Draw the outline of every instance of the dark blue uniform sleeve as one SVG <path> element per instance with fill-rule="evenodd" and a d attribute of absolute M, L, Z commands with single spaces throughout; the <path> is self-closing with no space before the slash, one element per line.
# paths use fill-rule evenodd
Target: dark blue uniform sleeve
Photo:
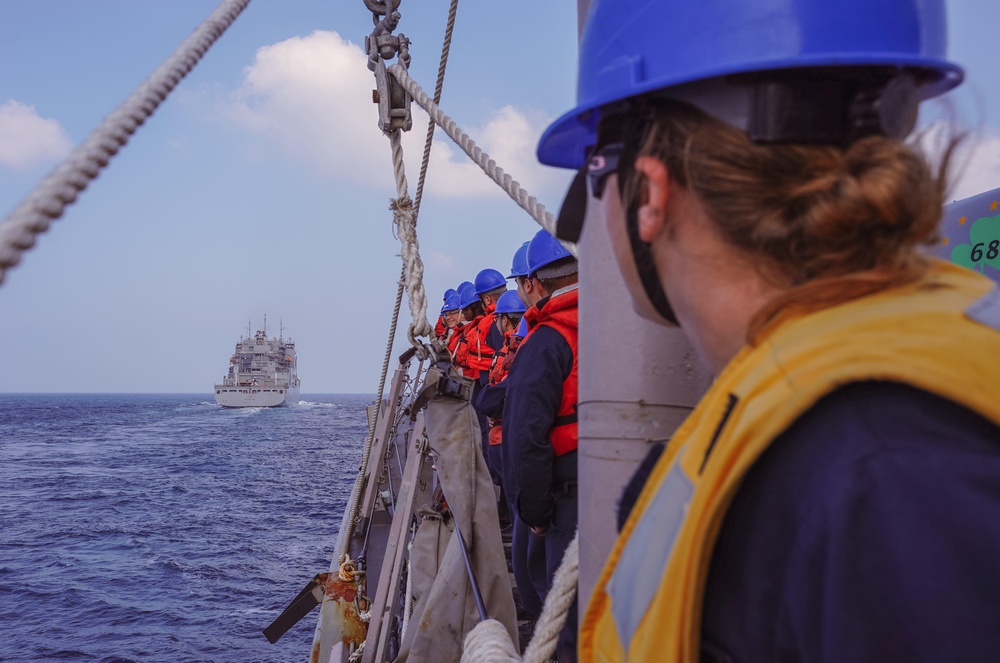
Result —
<path fill-rule="evenodd" d="M 572 350 L 560 333 L 548 327 L 538 327 L 519 348 L 517 357 L 506 380 L 507 394 L 503 411 L 503 461 L 505 486 L 522 520 L 531 527 L 544 527 L 549 525 L 554 511 L 553 491 L 554 452 L 548 437 L 561 402 L 563 383 L 572 369 L 573 358 Z"/>
<path fill-rule="evenodd" d="M 481 414 L 494 419 L 498 419 L 502 417 L 504 402 L 507 390 L 506 380 L 498 384 L 484 387 L 475 399 L 474 405 Z"/>
<path fill-rule="evenodd" d="M 485 342 L 496 352 L 498 352 L 503 348 L 505 341 L 504 334 L 499 329 L 495 323 L 491 326 Z"/>
<path fill-rule="evenodd" d="M 787 661 L 830 663 L 977 661 L 1000 661 L 1000 428 L 957 404 L 907 386 L 884 383 L 866 383 L 845 387 L 824 399 L 779 437 L 749 472 L 723 523 L 710 566 L 703 613 L 703 635 L 707 648 L 742 662 Z"/>

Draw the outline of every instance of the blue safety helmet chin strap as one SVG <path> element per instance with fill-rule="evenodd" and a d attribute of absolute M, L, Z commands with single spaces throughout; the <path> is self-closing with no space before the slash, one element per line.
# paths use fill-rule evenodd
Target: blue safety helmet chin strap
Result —
<path fill-rule="evenodd" d="M 626 188 L 629 181 L 633 179 L 632 172 L 638 151 L 645 141 L 645 132 L 649 125 L 645 123 L 629 123 L 622 137 L 623 148 L 619 163 L 618 179 L 618 192 L 625 210 L 625 224 L 635 267 L 647 298 L 654 309 L 665 321 L 674 326 L 679 326 L 679 322 L 664 290 L 653 256 L 651 244 L 642 240 L 639 234 L 638 211 L 640 204 L 640 197 L 635 195 L 627 195 Z"/>

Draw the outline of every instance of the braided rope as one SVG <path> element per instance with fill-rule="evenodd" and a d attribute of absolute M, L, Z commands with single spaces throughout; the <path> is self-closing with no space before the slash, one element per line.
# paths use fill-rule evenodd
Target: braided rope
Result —
<path fill-rule="evenodd" d="M 570 608 L 576 596 L 579 571 L 579 531 L 567 548 L 553 581 L 553 585 L 547 597 L 540 617 L 536 625 L 533 637 L 526 650 L 523 659 L 519 657 L 506 629 L 500 622 L 491 619 L 479 623 L 466 635 L 461 663 L 491 663 L 497 661 L 503 663 L 534 663 L 545 663 L 550 661 L 555 651 L 559 635 L 565 623 Z"/>
<path fill-rule="evenodd" d="M 392 150 L 398 197 L 391 202 L 397 234 L 402 243 L 403 273 L 396 303 L 398 313 L 404 280 L 409 297 L 410 308 L 413 321 L 408 329 L 408 340 L 423 354 L 423 348 L 416 336 L 431 336 L 432 329 L 426 316 L 426 298 L 423 286 L 423 265 L 420 255 L 415 229 L 428 169 L 435 125 L 429 121 L 418 179 L 415 201 L 411 204 L 408 195 L 399 129 L 389 135 Z M 451 0 L 441 52 L 434 94 L 435 103 L 440 101 L 451 45 L 457 9 L 458 0 Z M 419 317 L 413 312 L 419 310 Z"/>
<path fill-rule="evenodd" d="M 423 294 L 422 278 L 423 268 L 419 255 L 419 248 L 416 244 L 415 226 L 428 166 L 433 139 L 434 124 L 430 121 L 418 183 L 416 203 L 413 207 L 411 222 L 404 224 L 407 229 L 412 228 L 412 245 L 408 248 L 407 240 L 403 240 L 404 261 L 398 284 L 385 354 L 377 392 L 378 396 L 375 407 L 375 423 L 370 428 L 362 453 L 362 463 L 347 508 L 350 515 L 347 521 L 348 531 L 341 537 L 337 558 L 340 564 L 346 559 L 354 526 L 359 517 L 360 499 L 373 445 L 376 424 L 380 415 L 385 385 L 404 291 L 409 288 L 407 255 L 419 265 L 419 290 Z M 440 100 L 453 32 L 458 0 L 452 0 L 444 37 L 435 90 L 435 99 Z M 398 158 L 401 165 L 395 169 L 397 192 L 402 191 L 401 198 L 406 198 L 407 185 L 402 165 L 402 149 L 397 131 L 396 140 L 392 144 L 394 162 Z M 415 330 L 412 324 L 407 335 L 411 342 L 422 350 L 422 346 L 415 340 Z M 400 219 L 397 215 L 394 219 L 397 229 L 397 235 L 402 239 L 403 235 L 400 229 Z M 390 208 L 396 211 L 397 201 L 393 201 Z M 424 300 L 424 312 L 427 305 Z"/>
<path fill-rule="evenodd" d="M 454 121 L 438 107 L 400 65 L 394 64 L 388 68 L 388 72 L 400 83 L 412 97 L 466 154 L 523 209 L 544 229 L 555 236 L 556 218 L 533 196 L 529 194 L 465 133 L 459 129 Z M 574 244 L 566 244 L 567 248 L 576 256 L 576 250 Z"/>
<path fill-rule="evenodd" d="M 505 626 L 493 618 L 480 622 L 466 635 L 462 655 L 462 663 L 490 663 L 494 661 L 509 663 L 544 663 L 551 660 L 559 639 L 559 633 L 566 624 L 566 618 L 576 596 L 576 582 L 580 575 L 580 534 L 579 529 L 569 545 L 553 580 L 540 617 L 535 625 L 535 633 L 524 653 L 523 659 L 518 655 Z"/>
<path fill-rule="evenodd" d="M 423 281 L 424 268 L 419 252 L 419 244 L 416 233 L 416 213 L 407 191 L 407 183 L 401 141 L 401 130 L 395 129 L 388 134 L 391 146 L 397 190 L 397 198 L 391 201 L 390 208 L 393 212 L 395 228 L 402 245 L 401 256 L 403 260 L 406 286 L 411 316 L 411 321 L 407 334 L 411 343 L 421 353 L 425 352 L 417 337 L 430 337 L 433 331 L 426 314 L 427 304 Z"/>
<path fill-rule="evenodd" d="M 489 619 L 479 623 L 467 634 L 463 644 L 461 663 L 521 663 L 522 661 L 504 625 L 496 619 Z"/>
<path fill-rule="evenodd" d="M 449 55 L 457 10 L 458 0 L 451 0 L 442 48 L 433 99 L 435 104 L 439 104 L 441 99 L 445 73 Z M 432 145 L 434 132 L 436 127 L 434 120 L 429 119 L 424 149 L 415 197 L 414 207 L 417 215 L 419 214 Z"/>
<path fill-rule="evenodd" d="M 37 236 L 47 231 L 52 222 L 60 218 L 64 211 L 102 170 L 141 124 L 153 113 L 169 94 L 248 5 L 251 0 L 223 0 L 213 13 L 116 109 L 0 223 L 0 285 L 7 270 L 20 262 L 23 252 L 34 246 Z"/>
<path fill-rule="evenodd" d="M 543 663 L 549 661 L 555 651 L 559 634 L 565 624 L 569 610 L 576 597 L 579 572 L 579 532 L 577 532 L 567 548 L 562 561 L 554 577 L 552 585 L 543 607 L 542 613 L 536 624 L 534 634 L 525 652 L 524 659 L 525 663 Z"/>
<path fill-rule="evenodd" d="M 413 610 L 413 589 L 412 580 L 413 576 L 412 563 L 412 552 L 413 540 L 411 539 L 407 546 L 408 552 L 407 565 L 406 572 L 407 576 L 405 586 L 404 605 L 400 635 L 400 641 L 405 640 L 405 637 Z"/>
<path fill-rule="evenodd" d="M 353 653 L 351 653 L 348 659 L 349 663 L 358 663 L 362 658 L 367 640 L 364 640 L 361 644 Z"/>

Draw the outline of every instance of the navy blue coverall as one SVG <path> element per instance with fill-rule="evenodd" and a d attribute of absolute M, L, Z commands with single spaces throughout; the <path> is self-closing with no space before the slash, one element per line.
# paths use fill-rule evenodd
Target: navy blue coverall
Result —
<path fill-rule="evenodd" d="M 774 441 L 748 473 L 724 519 L 709 568 L 702 619 L 702 660 L 711 663 L 842 663 L 979 661 L 1000 661 L 1000 428 L 964 407 L 915 388 L 895 383 L 865 382 L 841 388 L 820 401 Z M 628 511 L 653 462 L 644 462 L 622 500 L 622 510 Z"/>
<path fill-rule="evenodd" d="M 545 550 L 544 569 L 538 559 L 529 570 L 537 592 L 544 601 L 554 575 L 577 528 L 577 450 L 557 457 L 548 438 L 561 403 L 563 384 L 573 368 L 573 351 L 561 334 L 551 327 L 539 326 L 521 345 L 506 381 L 507 391 L 503 412 L 503 434 L 502 439 L 504 486 L 520 518 L 530 527 L 547 529 L 541 540 Z M 575 649 L 575 606 L 567 622 L 566 637 L 560 637 L 559 651 L 568 648 Z"/>

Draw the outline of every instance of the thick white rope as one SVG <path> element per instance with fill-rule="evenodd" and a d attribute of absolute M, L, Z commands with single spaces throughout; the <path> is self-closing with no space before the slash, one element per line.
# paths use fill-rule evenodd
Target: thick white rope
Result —
<path fill-rule="evenodd" d="M 412 550 L 413 542 L 411 538 L 408 547 L 407 570 L 406 568 L 407 577 L 405 587 L 404 606 L 400 636 L 400 641 L 404 640 L 412 613 L 413 609 L 412 570 Z"/>
<path fill-rule="evenodd" d="M 407 265 L 404 259 L 396 294 L 387 345 L 382 367 L 375 408 L 375 416 L 362 452 L 362 463 L 347 508 L 350 515 L 347 522 L 348 531 L 341 538 L 340 548 L 337 552 L 338 562 L 342 563 L 347 555 L 354 526 L 358 519 L 361 494 L 370 459 L 376 425 L 381 411 L 382 399 L 395 337 L 403 293 L 407 288 Z M 448 17 L 439 65 L 435 90 L 435 99 L 440 100 L 453 32 L 458 0 L 452 0 Z M 426 138 L 417 190 L 417 196 L 413 211 L 413 225 L 415 226 L 428 166 L 433 139 L 434 124 L 430 121 Z M 401 185 L 405 194 L 406 187 L 405 173 L 400 181 L 400 170 L 397 174 L 397 191 Z M 393 154 L 395 160 L 397 149 L 394 144 Z M 413 343 L 412 326 L 409 336 Z M 399 150 L 400 159 L 402 154 L 400 145 Z M 417 261 L 419 254 L 417 247 Z"/>
<path fill-rule="evenodd" d="M 458 0 L 451 0 L 442 47 L 433 98 L 434 103 L 439 104 L 441 99 L 444 81 L 457 11 Z M 436 124 L 433 119 L 429 119 L 419 178 L 416 190 L 414 207 L 418 216 L 422 200 L 423 193 Z"/>
<path fill-rule="evenodd" d="M 522 663 L 522 659 L 516 649 L 504 625 L 495 619 L 489 619 L 476 625 L 467 635 L 463 644 L 462 663 Z"/>
<path fill-rule="evenodd" d="M 556 648 L 559 634 L 565 624 L 569 610 L 577 594 L 577 585 L 579 574 L 579 532 L 577 532 L 567 548 L 562 561 L 554 577 L 552 586 L 547 596 L 541 615 L 536 623 L 533 638 L 525 651 L 524 662 L 529 663 L 543 663 L 550 660 Z"/>
<path fill-rule="evenodd" d="M 540 617 L 536 624 L 533 637 L 525 652 L 523 663 L 545 663 L 550 661 L 556 648 L 559 634 L 565 623 L 570 608 L 576 596 L 579 568 L 578 531 L 567 548 L 555 576 Z M 500 622 L 490 619 L 476 625 L 466 636 L 461 663 L 488 663 L 496 661 L 503 663 L 522 663 L 506 629 Z"/>
<path fill-rule="evenodd" d="M 388 68 L 388 72 L 409 92 L 412 97 L 466 154 L 523 209 L 544 229 L 555 236 L 556 218 L 535 197 L 530 195 L 464 132 L 459 129 L 454 121 L 441 110 L 399 64 L 394 64 Z M 575 245 L 566 244 L 567 248 L 576 256 Z"/>
<path fill-rule="evenodd" d="M 213 13 L 116 109 L 0 223 L 0 284 L 4 279 L 6 271 L 20 262 L 22 253 L 34 245 L 38 235 L 48 230 L 52 222 L 60 218 L 64 211 L 102 170 L 136 130 L 154 111 L 247 6 L 251 0 L 223 0 Z"/>
<path fill-rule="evenodd" d="M 341 546 L 337 553 L 338 560 L 342 562 L 346 557 L 355 522 L 358 517 L 359 502 L 367 469 L 374 436 L 375 428 L 373 423 L 362 452 L 362 465 L 348 505 L 350 516 L 348 520 L 348 532 L 341 539 Z M 388 371 L 403 293 L 406 288 L 406 267 L 404 263 L 399 279 L 387 345 L 380 378 L 375 409 L 375 421 L 377 422 L 380 413 L 384 390 L 384 386 Z M 435 100 L 439 102 L 441 94 L 452 38 L 458 0 L 451 0 L 435 88 Z M 414 225 L 418 214 L 432 146 L 434 124 L 432 120 L 428 126 L 428 133 L 426 138 L 414 207 Z"/>
<path fill-rule="evenodd" d="M 397 191 L 397 198 L 391 201 L 390 208 L 393 212 L 396 231 L 402 245 L 401 256 L 403 261 L 406 287 L 411 316 L 411 321 L 408 331 L 408 338 L 421 354 L 425 351 L 417 337 L 430 337 L 433 331 L 426 314 L 427 305 L 423 282 L 424 267 L 419 252 L 419 244 L 416 233 L 416 216 L 412 201 L 408 195 L 401 141 L 401 130 L 395 129 L 388 134 L 391 145 Z"/>

